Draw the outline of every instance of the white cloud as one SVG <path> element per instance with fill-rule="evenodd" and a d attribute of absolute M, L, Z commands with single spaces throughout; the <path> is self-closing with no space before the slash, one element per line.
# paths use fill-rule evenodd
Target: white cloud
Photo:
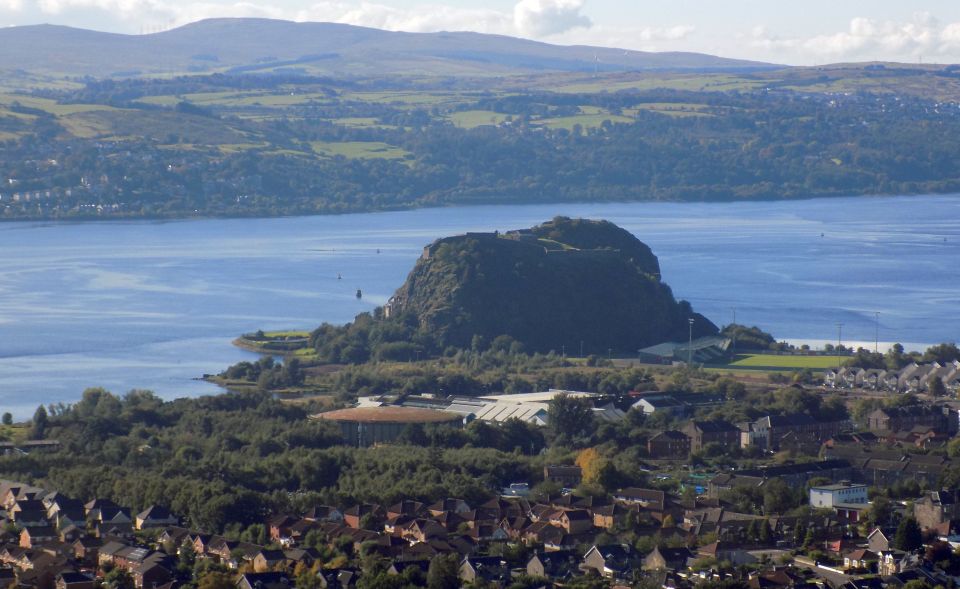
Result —
<path fill-rule="evenodd" d="M 652 27 L 611 27 L 603 25 L 595 25 L 589 28 L 579 28 L 550 38 L 549 40 L 566 44 L 602 46 L 645 51 L 683 50 L 685 44 L 681 43 L 690 37 L 696 31 L 695 27 L 688 25 L 680 25 L 666 28 Z"/>
<path fill-rule="evenodd" d="M 514 6 L 513 19 L 514 25 L 521 34 L 537 37 L 543 37 L 563 33 L 576 28 L 588 28 L 592 26 L 591 20 L 585 15 L 581 13 L 583 6 L 582 0 L 521 0 Z"/>
<path fill-rule="evenodd" d="M 513 32 L 509 16 L 504 13 L 492 10 L 478 9 L 462 9 L 440 5 L 421 6 L 408 10 L 403 10 L 380 4 L 363 2 L 358 5 L 341 2 L 322 2 L 295 13 L 289 18 L 299 21 L 329 21 L 390 30 L 414 32 L 453 31 L 471 30 L 479 32 L 509 34 Z"/>
<path fill-rule="evenodd" d="M 776 59 L 775 53 L 792 53 L 796 55 L 836 61 L 855 60 L 875 60 L 910 61 L 924 57 L 934 60 L 940 57 L 946 57 L 960 48 L 960 23 L 943 25 L 929 13 L 916 13 L 909 22 L 899 22 L 861 17 L 852 18 L 847 29 L 839 32 L 808 37 L 781 37 L 762 26 L 754 27 L 748 40 L 752 47 L 771 52 L 770 59 Z"/>
<path fill-rule="evenodd" d="M 683 49 L 676 43 L 685 40 L 694 32 L 694 27 L 686 24 L 662 27 L 595 25 L 586 13 L 586 0 L 516 0 L 512 9 L 500 10 L 492 8 L 451 6 L 443 4 L 444 0 L 425 0 L 429 3 L 398 7 L 373 0 L 307 0 L 299 5 L 258 0 L 0 0 L 0 12 L 24 9 L 53 22 L 110 22 L 115 30 L 119 26 L 129 30 L 156 31 L 208 18 L 227 17 L 253 17 L 282 19 L 303 22 L 334 22 L 389 30 L 415 32 L 468 31 L 526 37 L 567 44 L 583 44 L 645 50 Z"/>

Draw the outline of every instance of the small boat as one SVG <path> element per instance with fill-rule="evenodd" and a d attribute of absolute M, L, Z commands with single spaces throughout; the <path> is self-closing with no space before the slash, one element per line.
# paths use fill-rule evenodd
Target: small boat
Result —
<path fill-rule="evenodd" d="M 339 272 L 336 279 L 341 280 L 342 278 L 342 276 Z"/>
<path fill-rule="evenodd" d="M 357 289 L 356 293 L 356 297 L 357 299 L 361 299 L 362 297 L 362 293 L 361 289 Z"/>

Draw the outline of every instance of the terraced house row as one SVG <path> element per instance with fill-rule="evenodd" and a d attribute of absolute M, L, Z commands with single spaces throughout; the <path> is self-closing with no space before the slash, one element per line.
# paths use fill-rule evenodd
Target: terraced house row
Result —
<path fill-rule="evenodd" d="M 824 381 L 827 387 L 851 389 L 857 388 L 900 393 L 909 393 L 930 392 L 933 381 L 939 381 L 943 386 L 946 393 L 956 396 L 960 389 L 960 361 L 941 364 L 936 362 L 928 364 L 911 363 L 899 370 L 871 369 L 852 367 L 845 367 L 838 369 L 829 369 L 824 372 Z"/>

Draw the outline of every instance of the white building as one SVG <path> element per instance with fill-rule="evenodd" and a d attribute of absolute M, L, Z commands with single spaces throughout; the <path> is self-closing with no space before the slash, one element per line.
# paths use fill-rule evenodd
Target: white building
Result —
<path fill-rule="evenodd" d="M 849 505 L 866 505 L 868 501 L 868 485 L 845 483 L 811 487 L 809 497 L 810 506 L 820 508 L 834 508 Z"/>

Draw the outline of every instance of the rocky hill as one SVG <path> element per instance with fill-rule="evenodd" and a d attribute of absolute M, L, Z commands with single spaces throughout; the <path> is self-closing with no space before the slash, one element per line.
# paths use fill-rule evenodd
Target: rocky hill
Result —
<path fill-rule="evenodd" d="M 688 318 L 694 318 L 694 337 L 717 333 L 717 327 L 701 315 L 694 313 L 686 301 L 676 301 L 669 286 L 661 281 L 659 263 L 651 249 L 627 231 L 609 222 L 559 217 L 533 228 L 505 233 L 470 234 L 441 239 L 428 246 L 403 285 L 385 309 L 387 316 L 412 315 L 419 320 L 420 330 L 431 334 L 441 346 L 469 347 L 475 334 L 489 340 L 505 333 L 534 351 L 578 351 L 581 340 L 587 353 L 606 354 L 608 349 L 622 353 L 633 353 L 639 348 L 669 340 L 685 340 L 688 335 Z"/>

